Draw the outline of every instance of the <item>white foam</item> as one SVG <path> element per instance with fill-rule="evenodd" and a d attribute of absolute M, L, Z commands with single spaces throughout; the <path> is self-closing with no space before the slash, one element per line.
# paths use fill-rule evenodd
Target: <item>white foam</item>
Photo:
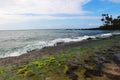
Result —
<path fill-rule="evenodd" d="M 108 33 L 97 35 L 96 34 L 96 38 L 106 38 L 110 37 L 114 35 L 120 35 L 120 32 L 111 32 L 113 33 Z"/>
<path fill-rule="evenodd" d="M 111 34 L 116 35 L 120 35 L 120 32 L 114 32 Z"/>
<path fill-rule="evenodd" d="M 114 34 L 110 33 L 108 33 L 104 34 L 96 35 L 97 38 L 107 38 L 112 36 Z"/>

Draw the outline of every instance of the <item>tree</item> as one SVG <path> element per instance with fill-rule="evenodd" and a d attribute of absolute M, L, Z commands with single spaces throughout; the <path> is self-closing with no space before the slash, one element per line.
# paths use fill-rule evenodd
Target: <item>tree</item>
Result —
<path fill-rule="evenodd" d="M 107 14 L 102 14 L 102 18 L 101 21 L 103 22 L 103 26 L 100 26 L 99 29 L 106 30 L 118 30 L 119 29 L 120 31 L 120 16 L 116 16 L 118 17 L 114 19 L 113 20 L 112 15 L 110 16 Z"/>
<path fill-rule="evenodd" d="M 101 21 L 102 21 L 104 26 L 107 25 L 111 25 L 112 23 L 112 15 L 110 16 L 107 14 L 102 14 L 102 18 Z"/>

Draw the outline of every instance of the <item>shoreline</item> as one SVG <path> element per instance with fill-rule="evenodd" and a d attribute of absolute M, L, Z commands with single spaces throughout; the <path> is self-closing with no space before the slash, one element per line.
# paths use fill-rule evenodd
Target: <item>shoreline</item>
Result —
<path fill-rule="evenodd" d="M 45 48 L 35 50 L 29 51 L 26 53 L 19 56 L 15 56 L 11 57 L 0 58 L 0 66 L 8 65 L 12 65 L 10 64 L 14 65 L 18 64 L 16 65 L 22 65 L 28 63 L 33 60 L 35 59 L 39 59 L 45 56 L 47 56 L 57 54 L 61 54 L 61 53 L 69 50 L 75 48 L 85 46 L 90 43 L 92 43 L 106 39 L 109 39 L 115 36 L 120 36 L 118 35 L 114 35 L 106 38 L 97 38 L 99 39 L 95 38 L 97 39 L 89 38 L 88 39 L 81 41 L 73 42 L 63 43 L 65 42 L 59 43 L 58 42 L 56 46 L 43 47 Z"/>
<path fill-rule="evenodd" d="M 23 49 L 17 49 L 16 51 L 12 51 L 9 53 L 10 52 L 6 53 L 8 54 L 4 53 L 6 55 L 2 55 L 1 54 L 0 59 L 3 58 L 12 57 L 21 56 L 22 55 L 33 51 L 42 49 L 48 47 L 54 47 L 59 45 L 60 44 L 67 44 L 71 43 L 84 42 L 85 40 L 89 40 L 93 39 L 93 40 L 97 39 L 101 39 L 108 38 L 112 36 L 120 35 L 120 32 L 108 32 L 110 33 L 106 32 L 108 33 L 104 33 L 93 35 L 85 35 L 73 38 L 57 38 L 47 42 L 45 41 L 44 40 L 41 44 L 41 41 L 39 45 L 39 43 L 36 43 L 34 44 L 33 42 L 33 47 L 31 44 L 30 46 L 28 45 L 21 48 Z M 37 44 L 38 47 L 36 47 L 36 45 Z"/>
<path fill-rule="evenodd" d="M 107 38 L 94 40 L 90 39 L 80 42 L 63 43 L 59 43 L 58 46 L 48 47 L 44 48 L 41 50 L 37 50 L 29 52 L 20 56 L 0 59 L 0 63 L 1 75 L 0 79 L 3 80 L 7 77 L 7 79 L 11 79 L 11 80 L 20 78 L 20 80 L 27 80 L 31 78 L 33 80 L 35 80 L 37 75 L 38 80 L 39 79 L 48 80 L 79 80 L 79 79 L 83 80 L 87 79 L 94 80 L 92 79 L 98 80 L 102 79 L 103 80 L 112 80 L 110 79 L 119 80 L 120 78 L 120 35 L 118 36 L 114 36 Z M 8 77 L 8 76 L 5 75 L 13 74 Z M 40 72 L 41 72 L 39 75 L 37 74 Z"/>
<path fill-rule="evenodd" d="M 58 53 L 59 54 L 65 51 L 72 49 L 72 48 L 85 46 L 87 44 L 91 43 L 95 41 L 99 41 L 102 39 L 95 39 L 97 40 L 92 39 L 88 39 L 86 40 L 75 42 L 63 43 L 59 43 L 55 46 L 45 47 L 41 49 L 35 50 L 33 50 L 19 56 L 15 56 L 11 57 L 0 58 L 0 66 L 14 64 L 19 64 L 19 65 L 28 63 L 34 59 L 42 58 L 44 56 L 57 54 Z"/>

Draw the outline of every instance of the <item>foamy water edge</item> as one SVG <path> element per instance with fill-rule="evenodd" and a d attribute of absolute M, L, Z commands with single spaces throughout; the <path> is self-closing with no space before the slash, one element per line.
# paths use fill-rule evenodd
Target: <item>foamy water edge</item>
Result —
<path fill-rule="evenodd" d="M 71 38 L 58 38 L 54 40 L 50 41 L 40 41 L 31 45 L 28 45 L 22 48 L 23 49 L 18 49 L 18 50 L 14 52 L 9 52 L 5 54 L 7 55 L 0 55 L 0 58 L 10 57 L 19 56 L 28 52 L 29 51 L 31 51 L 37 49 L 41 49 L 45 47 L 56 46 L 57 46 L 57 43 L 64 42 L 62 43 L 76 42 L 77 42 L 89 39 L 89 38 L 92 39 L 106 38 L 116 35 L 120 35 L 120 32 L 112 32 L 114 33 L 109 33 L 96 35 L 92 36 L 87 36 L 87 35 L 79 37 Z"/>

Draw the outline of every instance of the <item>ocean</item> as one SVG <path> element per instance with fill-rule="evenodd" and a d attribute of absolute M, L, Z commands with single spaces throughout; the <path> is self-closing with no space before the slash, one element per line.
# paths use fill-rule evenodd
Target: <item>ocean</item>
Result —
<path fill-rule="evenodd" d="M 70 30 L 60 29 L 56 30 L 58 29 L 54 30 L 0 30 L 0 58 L 15 56 L 19 56 L 19 55 L 27 53 L 29 51 L 35 50 L 37 49 L 41 49 L 48 46 L 56 46 L 57 43 L 62 42 L 68 43 L 69 42 L 74 42 L 86 40 L 86 39 L 91 38 L 95 39 L 98 38 L 105 38 L 109 37 L 113 35 L 117 35 L 120 34 L 120 33 L 116 31 L 112 31 L 96 30 L 76 30 L 72 29 Z"/>

